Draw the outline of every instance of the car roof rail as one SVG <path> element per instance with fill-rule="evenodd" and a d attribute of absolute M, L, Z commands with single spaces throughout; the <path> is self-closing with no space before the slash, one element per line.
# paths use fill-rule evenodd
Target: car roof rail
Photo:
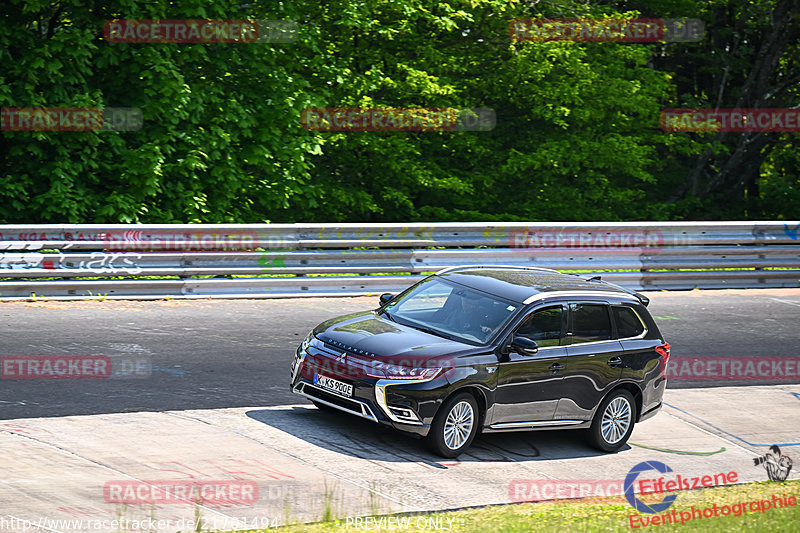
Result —
<path fill-rule="evenodd" d="M 646 307 L 650 304 L 650 299 L 634 290 L 617 284 L 602 280 L 600 275 L 596 275 L 590 278 L 584 278 L 578 274 L 572 274 L 580 277 L 586 281 L 596 281 L 601 282 L 620 290 L 634 297 L 638 300 Z"/>
<path fill-rule="evenodd" d="M 494 265 L 480 264 L 478 265 L 465 265 L 450 267 L 448 267 L 437 272 L 436 275 L 440 275 L 440 274 L 462 270 L 487 269 L 503 269 L 526 270 L 557 273 L 562 274 L 558 270 L 541 267 L 520 266 L 510 265 Z"/>

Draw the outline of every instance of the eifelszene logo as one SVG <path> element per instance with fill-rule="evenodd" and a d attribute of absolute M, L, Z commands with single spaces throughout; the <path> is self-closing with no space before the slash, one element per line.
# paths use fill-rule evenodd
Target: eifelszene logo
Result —
<path fill-rule="evenodd" d="M 664 476 L 653 479 L 636 479 L 644 472 L 654 470 L 663 475 L 674 471 L 666 464 L 656 461 L 645 461 L 634 466 L 625 478 L 623 489 L 626 499 L 637 511 L 652 514 L 660 513 L 670 507 L 677 498 L 677 494 L 670 494 L 664 497 L 660 502 L 648 504 L 636 497 L 634 488 L 638 485 L 640 495 L 655 494 L 685 490 L 691 490 L 731 484 L 738 482 L 738 474 L 734 471 L 691 477 L 677 474 L 674 479 L 667 480 Z"/>
<path fill-rule="evenodd" d="M 645 461 L 634 466 L 627 475 L 623 487 L 625 496 L 630 505 L 640 512 L 644 512 L 654 514 L 659 513 L 667 509 L 673 504 L 678 495 L 674 494 L 665 496 L 661 502 L 650 504 L 644 502 L 636 497 L 634 491 L 634 484 L 640 473 L 655 470 L 663 474 L 672 472 L 671 468 L 665 464 L 657 461 Z"/>

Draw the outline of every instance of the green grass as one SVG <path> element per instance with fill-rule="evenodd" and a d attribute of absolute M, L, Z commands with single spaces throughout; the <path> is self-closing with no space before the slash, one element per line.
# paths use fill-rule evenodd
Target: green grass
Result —
<path fill-rule="evenodd" d="M 447 512 L 402 516 L 410 518 L 409 529 L 373 529 L 373 531 L 436 531 L 431 528 L 417 527 L 417 519 L 422 527 L 424 519 L 442 520 L 445 529 L 450 522 L 453 532 L 464 533 L 581 532 L 666 531 L 697 532 L 796 532 L 800 530 L 800 501 L 793 507 L 750 512 L 743 513 L 738 517 L 733 515 L 698 519 L 681 524 L 655 525 L 631 530 L 629 516 L 637 514 L 624 498 L 612 498 L 501 505 Z M 664 513 L 690 511 L 692 506 L 701 510 L 716 504 L 720 508 L 757 500 L 771 499 L 773 494 L 791 496 L 800 499 L 800 481 L 764 482 L 679 492 L 677 502 Z M 349 529 L 345 518 L 304 525 L 291 525 L 275 529 L 256 530 L 261 532 L 310 533 L 361 531 L 351 523 Z M 643 497 L 650 503 L 660 501 L 660 497 Z M 657 515 L 639 515 L 652 517 Z"/>

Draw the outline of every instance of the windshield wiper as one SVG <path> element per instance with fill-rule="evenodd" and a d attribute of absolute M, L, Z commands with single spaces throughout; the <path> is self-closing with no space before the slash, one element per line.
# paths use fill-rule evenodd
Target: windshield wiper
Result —
<path fill-rule="evenodd" d="M 415 325 L 411 326 L 421 331 L 431 334 L 435 336 L 446 338 L 450 338 L 439 332 L 438 332 L 430 328 L 423 326 Z"/>

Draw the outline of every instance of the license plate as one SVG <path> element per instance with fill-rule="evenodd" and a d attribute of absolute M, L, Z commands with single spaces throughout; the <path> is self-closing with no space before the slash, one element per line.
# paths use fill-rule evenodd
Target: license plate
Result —
<path fill-rule="evenodd" d="M 315 384 L 327 390 L 343 396 L 350 397 L 353 395 L 353 386 L 338 380 L 317 374 L 314 374 L 314 384 Z"/>

